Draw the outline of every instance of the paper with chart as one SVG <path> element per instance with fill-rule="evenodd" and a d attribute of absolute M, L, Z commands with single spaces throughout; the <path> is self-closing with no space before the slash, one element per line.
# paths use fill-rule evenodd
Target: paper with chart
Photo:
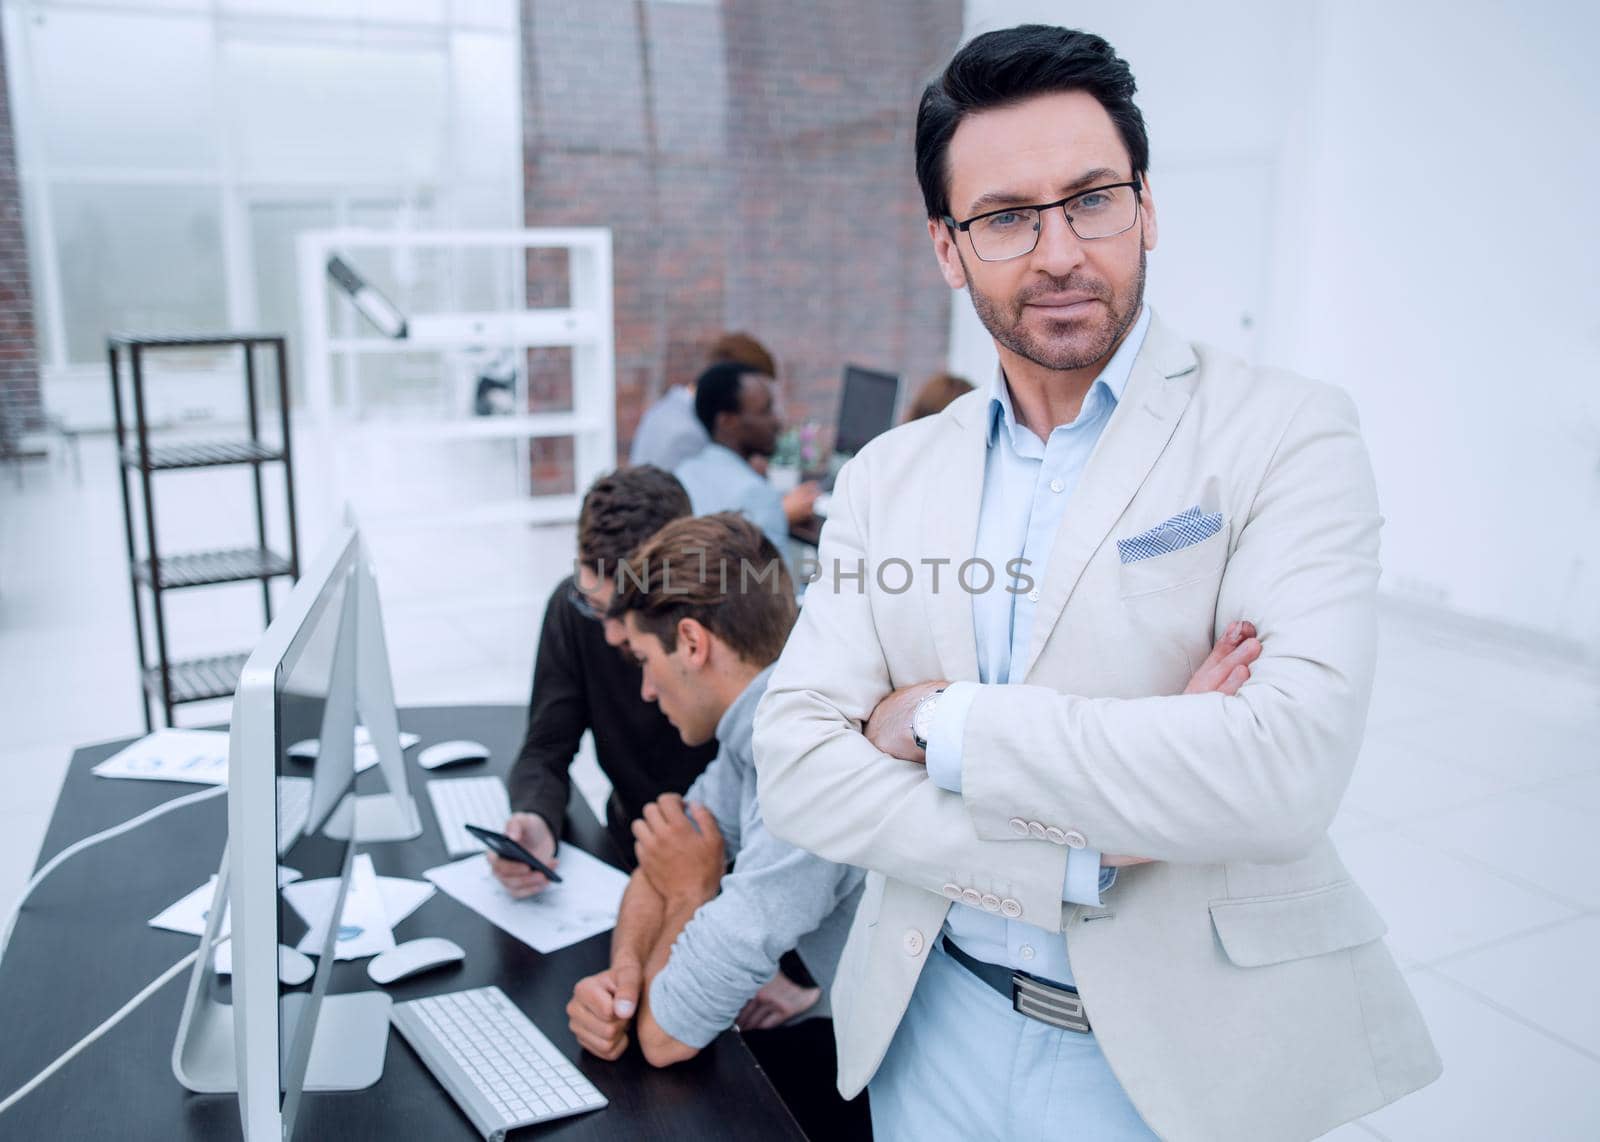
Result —
<path fill-rule="evenodd" d="M 180 729 L 163 729 L 135 742 L 94 767 L 91 772 L 99 776 L 110 778 L 175 781 L 217 785 L 226 785 L 228 777 L 228 748 L 229 736 L 227 732 Z"/>
<path fill-rule="evenodd" d="M 428 870 L 423 874 L 443 891 L 541 953 L 548 953 L 611 929 L 615 924 L 628 876 L 573 845 L 564 845 L 558 854 L 562 884 L 553 884 L 537 896 L 518 900 L 509 894 L 494 877 L 487 861 L 481 854 Z"/>
<path fill-rule="evenodd" d="M 217 877 L 213 874 L 207 882 L 178 900 L 147 922 L 150 926 L 183 934 L 203 936 L 214 894 Z M 278 879 L 280 887 L 293 883 L 301 878 L 302 874 L 294 869 L 279 865 Z M 230 933 L 231 908 L 225 912 L 218 931 L 218 936 L 226 936 Z"/>
<path fill-rule="evenodd" d="M 335 958 L 339 960 L 364 958 L 392 949 L 395 945 L 382 894 L 370 855 L 362 853 L 355 857 L 334 947 Z M 320 954 L 338 895 L 339 881 L 335 877 L 295 883 L 284 888 L 283 896 L 306 923 L 308 930 L 296 947 L 307 956 Z"/>

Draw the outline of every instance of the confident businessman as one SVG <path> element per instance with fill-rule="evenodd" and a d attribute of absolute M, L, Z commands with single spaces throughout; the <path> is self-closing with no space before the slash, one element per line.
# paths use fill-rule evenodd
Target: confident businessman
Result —
<path fill-rule="evenodd" d="M 922 94 L 915 155 L 935 257 L 950 288 L 966 290 L 997 347 L 1001 368 L 988 388 L 876 440 L 841 472 L 820 551 L 822 566 L 756 718 L 760 796 L 773 831 L 823 856 L 871 870 L 833 991 L 842 1093 L 869 1083 L 876 1136 L 1282 1141 L 1313 1138 L 1432 1081 L 1441 1066 L 1410 994 L 1381 938 L 1386 927 L 1326 837 L 1360 745 L 1373 673 L 1379 517 L 1371 469 L 1350 401 L 1338 390 L 1185 342 L 1143 304 L 1146 257 L 1158 238 L 1146 136 L 1129 67 L 1097 35 L 1034 25 L 978 36 Z M 1248 617 L 1260 635 L 1252 678 L 1236 691 L 1186 692 L 1185 681 L 1214 639 Z"/>

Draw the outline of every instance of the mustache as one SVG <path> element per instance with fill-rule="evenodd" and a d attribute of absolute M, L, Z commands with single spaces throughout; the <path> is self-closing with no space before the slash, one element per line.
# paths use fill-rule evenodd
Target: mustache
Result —
<path fill-rule="evenodd" d="M 1014 302 L 1019 307 L 1026 305 L 1038 298 L 1066 293 L 1077 293 L 1090 296 L 1108 303 L 1113 302 L 1113 294 L 1106 282 L 1078 275 L 1070 275 L 1063 278 L 1045 277 L 1015 296 Z"/>

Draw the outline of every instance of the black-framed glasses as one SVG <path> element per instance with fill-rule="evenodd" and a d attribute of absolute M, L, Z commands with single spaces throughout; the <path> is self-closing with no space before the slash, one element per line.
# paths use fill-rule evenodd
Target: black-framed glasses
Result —
<path fill-rule="evenodd" d="M 605 614 L 594 606 L 594 603 L 574 584 L 568 587 L 567 600 L 579 614 L 585 618 L 596 621 L 603 621 Z"/>
<path fill-rule="evenodd" d="M 1137 221 L 1140 202 L 1141 181 L 1134 180 L 1091 188 L 1051 203 L 1008 207 L 978 215 L 960 222 L 947 215 L 944 221 L 959 231 L 967 233 L 976 255 L 982 260 L 991 262 L 1008 260 L 1031 253 L 1037 246 L 1045 213 L 1059 207 L 1073 233 L 1081 240 L 1089 241 L 1117 236 L 1131 229 Z"/>

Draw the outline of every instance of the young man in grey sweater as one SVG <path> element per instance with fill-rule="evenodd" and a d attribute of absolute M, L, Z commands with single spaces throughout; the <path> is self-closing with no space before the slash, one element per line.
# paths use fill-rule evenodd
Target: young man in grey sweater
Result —
<path fill-rule="evenodd" d="M 861 871 L 829 862 L 779 840 L 765 829 L 757 796 L 752 741 L 755 709 L 796 616 L 793 584 L 776 550 L 752 523 L 733 513 L 673 521 L 635 552 L 618 574 L 610 615 L 624 620 L 629 650 L 643 669 L 642 697 L 656 702 L 689 746 L 716 738 L 719 754 L 682 799 L 669 793 L 648 806 L 633 826 L 639 863 L 623 898 L 608 970 L 580 981 L 568 1006 L 570 1024 L 581 1045 L 603 1059 L 617 1058 L 635 1034 L 648 1061 L 662 1067 L 691 1058 L 736 1021 L 796 1114 L 826 1136 L 860 1135 L 867 1127 L 864 1103 L 842 1104 L 834 1090 L 833 1039 L 826 999 L 861 889 Z M 797 987 L 778 972 L 779 958 L 792 948 L 820 987 Z"/>

